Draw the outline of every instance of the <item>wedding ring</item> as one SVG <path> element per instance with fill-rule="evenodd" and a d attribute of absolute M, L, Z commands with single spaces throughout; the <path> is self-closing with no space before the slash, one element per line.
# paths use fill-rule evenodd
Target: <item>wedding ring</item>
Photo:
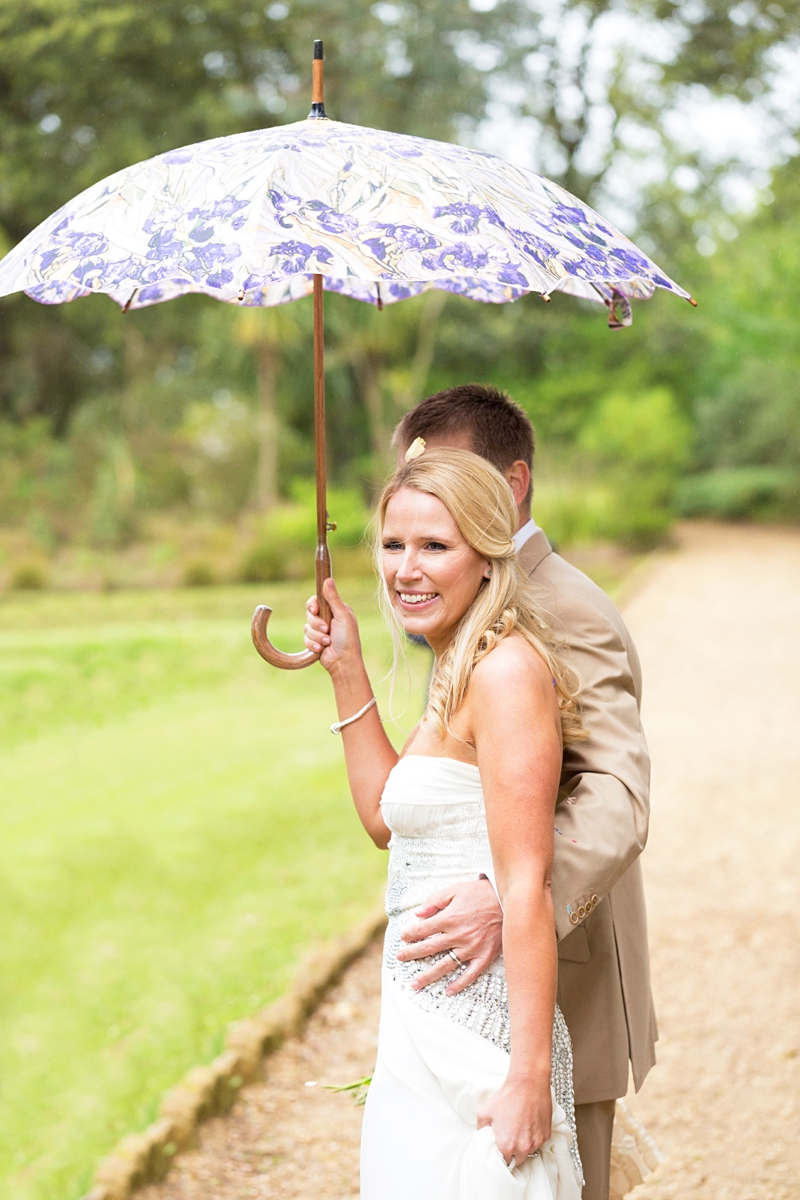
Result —
<path fill-rule="evenodd" d="M 463 967 L 464 964 L 457 955 L 453 949 L 448 949 L 447 953 L 451 958 L 459 967 Z"/>
<path fill-rule="evenodd" d="M 535 1158 L 539 1156 L 539 1151 L 537 1148 L 537 1150 L 529 1154 L 525 1157 L 530 1158 Z"/>

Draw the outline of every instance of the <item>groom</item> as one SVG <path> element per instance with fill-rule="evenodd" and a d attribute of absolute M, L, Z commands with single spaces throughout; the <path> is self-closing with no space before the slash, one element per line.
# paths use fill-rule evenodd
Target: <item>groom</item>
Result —
<path fill-rule="evenodd" d="M 646 842 L 649 811 L 649 758 L 640 720 L 641 674 L 637 652 L 618 610 L 600 588 L 557 554 L 531 518 L 534 433 L 528 417 L 509 397 L 493 388 L 470 383 L 430 396 L 402 419 L 393 440 L 401 458 L 417 436 L 425 439 L 428 447 L 468 449 L 491 461 L 507 477 L 520 513 L 515 541 L 520 562 L 535 584 L 555 632 L 569 645 L 569 660 L 582 677 L 581 711 L 589 739 L 566 747 L 555 821 L 556 836 L 552 884 L 559 958 L 558 1000 L 572 1037 L 578 1142 L 585 1173 L 584 1200 L 608 1200 L 610 1153 L 615 1100 L 627 1093 L 629 1060 L 637 1091 L 655 1060 L 656 1022 L 651 998 L 644 895 L 638 858 Z M 487 863 L 486 876 L 432 896 L 405 937 L 404 959 L 420 958 L 451 949 L 469 966 L 458 982 L 459 989 L 471 983 L 501 951 L 502 916 Z M 448 973 L 453 963 L 447 958 L 419 978 L 423 986 Z"/>

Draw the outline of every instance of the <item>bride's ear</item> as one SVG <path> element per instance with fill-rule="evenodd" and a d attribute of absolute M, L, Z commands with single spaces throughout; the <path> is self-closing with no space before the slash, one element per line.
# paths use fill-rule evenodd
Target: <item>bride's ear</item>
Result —
<path fill-rule="evenodd" d="M 492 575 L 492 567 L 490 563 L 488 563 L 484 569 L 483 576 L 484 579 L 489 580 Z"/>

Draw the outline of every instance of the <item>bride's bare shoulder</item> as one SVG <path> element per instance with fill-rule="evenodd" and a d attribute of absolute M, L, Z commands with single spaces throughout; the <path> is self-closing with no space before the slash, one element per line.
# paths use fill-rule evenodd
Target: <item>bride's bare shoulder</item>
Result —
<path fill-rule="evenodd" d="M 400 758 L 404 757 L 409 751 L 416 738 L 421 726 L 421 721 L 419 721 L 410 732 L 400 752 Z"/>
<path fill-rule="evenodd" d="M 552 687 L 551 673 L 545 661 L 526 639 L 518 634 L 513 633 L 501 641 L 479 661 L 474 669 L 469 688 L 483 700 L 503 695 L 510 688 L 515 690 L 521 688 L 538 690 L 543 687 Z"/>

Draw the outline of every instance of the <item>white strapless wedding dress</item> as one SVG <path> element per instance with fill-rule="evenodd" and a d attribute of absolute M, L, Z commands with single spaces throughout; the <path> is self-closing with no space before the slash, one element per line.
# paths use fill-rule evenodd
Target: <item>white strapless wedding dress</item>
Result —
<path fill-rule="evenodd" d="M 571 1043 L 560 1009 L 555 1012 L 552 1057 L 553 1133 L 538 1155 L 509 1170 L 496 1147 L 492 1130 L 476 1130 L 478 1109 L 503 1084 L 509 1065 L 510 1027 L 503 957 L 463 992 L 448 998 L 444 991 L 452 976 L 415 994 L 409 984 L 432 960 L 399 964 L 396 959 L 401 934 L 430 893 L 451 884 L 476 879 L 490 857 L 483 794 L 478 768 L 453 759 L 406 755 L 390 773 L 381 802 L 383 817 L 391 832 L 387 910 L 389 920 L 385 943 L 378 1059 L 366 1106 L 362 1138 L 361 1200 L 580 1200 L 582 1175 L 574 1134 Z"/>

